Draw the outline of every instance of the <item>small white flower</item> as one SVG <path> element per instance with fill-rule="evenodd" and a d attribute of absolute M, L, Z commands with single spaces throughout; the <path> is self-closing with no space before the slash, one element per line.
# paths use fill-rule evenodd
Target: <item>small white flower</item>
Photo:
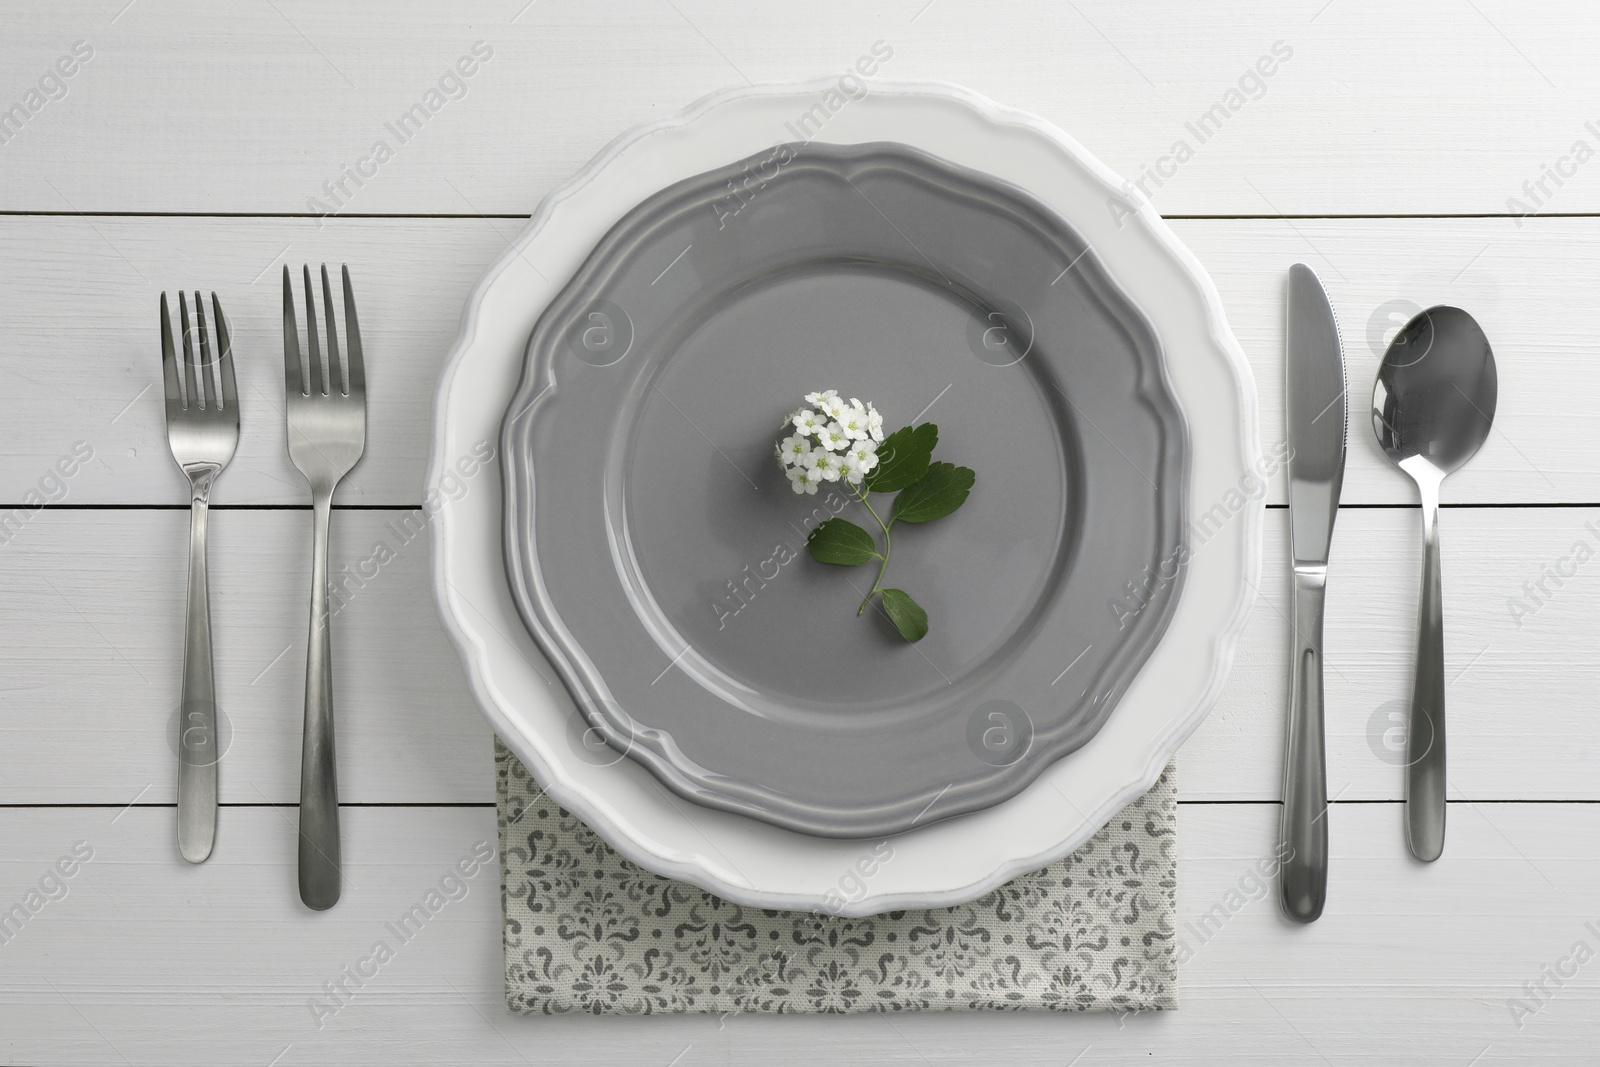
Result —
<path fill-rule="evenodd" d="M 857 404 L 845 411 L 839 420 L 839 424 L 847 438 L 852 441 L 864 440 L 869 437 L 869 428 L 867 412 Z"/>
<path fill-rule="evenodd" d="M 822 478 L 813 467 L 798 466 L 790 469 L 788 473 L 793 491 L 797 494 L 803 494 L 816 495 L 817 487 Z"/>
<path fill-rule="evenodd" d="M 817 406 L 831 418 L 837 420 L 841 418 L 850 411 L 849 403 L 836 395 L 824 398 Z"/>
<path fill-rule="evenodd" d="M 839 480 L 844 470 L 844 463 L 840 457 L 829 452 L 815 451 L 810 454 L 815 457 L 814 469 L 820 477 L 830 482 Z"/>
<path fill-rule="evenodd" d="M 847 445 L 849 440 L 843 427 L 837 422 L 830 422 L 815 433 L 822 447 L 830 451 L 842 451 Z"/>
<path fill-rule="evenodd" d="M 867 409 L 867 427 L 872 440 L 879 443 L 884 439 L 882 415 L 869 403 Z"/>
<path fill-rule="evenodd" d="M 802 462 L 804 457 L 812 451 L 812 445 L 809 438 L 797 434 L 785 438 L 779 447 L 779 455 L 784 463 L 791 466 Z"/>
<path fill-rule="evenodd" d="M 825 426 L 818 412 L 807 409 L 798 412 L 793 415 L 791 420 L 798 433 L 803 436 L 817 435 Z"/>
<path fill-rule="evenodd" d="M 854 441 L 845 454 L 845 464 L 847 471 L 854 475 L 860 476 L 870 472 L 878 465 L 879 459 L 876 454 L 876 444 L 870 441 Z M 851 478 L 851 484 L 858 484 L 859 477 Z"/>
<path fill-rule="evenodd" d="M 821 405 L 830 400 L 836 399 L 838 395 L 836 390 L 830 390 L 814 392 L 805 395 L 805 399 L 808 403 L 816 405 Z"/>

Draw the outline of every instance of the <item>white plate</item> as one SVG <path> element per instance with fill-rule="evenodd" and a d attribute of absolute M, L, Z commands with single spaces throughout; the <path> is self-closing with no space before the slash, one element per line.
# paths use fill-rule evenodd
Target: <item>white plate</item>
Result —
<path fill-rule="evenodd" d="M 631 861 L 743 904 L 851 915 L 959 904 L 1068 853 L 1153 782 L 1175 750 L 1201 721 L 1220 690 L 1254 593 L 1267 466 L 1258 449 L 1253 381 L 1208 277 L 1145 200 L 1063 133 L 1035 118 L 946 85 L 875 85 L 854 99 L 831 80 L 799 87 L 746 89 L 717 94 L 670 118 L 623 136 L 540 205 L 527 230 L 488 272 L 468 299 L 462 330 L 440 381 L 427 500 L 438 509 L 434 524 L 435 589 L 446 627 L 461 652 L 474 691 L 495 729 L 559 803 L 585 820 Z M 756 174 L 775 144 L 795 140 L 797 129 L 833 144 L 898 141 L 1019 185 L 1066 217 L 1093 246 L 1106 269 L 1155 326 L 1191 434 L 1190 537 L 1183 588 L 1166 634 L 1103 728 L 1087 745 L 1059 761 L 1020 794 L 998 806 L 895 836 L 891 843 L 815 838 L 686 802 L 664 790 L 645 768 L 585 736 L 586 723 L 517 616 L 501 561 L 502 503 L 497 480 L 477 480 L 466 494 L 451 474 L 458 461 L 499 438 L 500 421 L 522 370 L 524 347 L 538 315 L 610 227 L 637 203 L 669 183 L 746 158 Z M 1139 611 L 1136 589 L 1122 606 L 1106 610 Z"/>

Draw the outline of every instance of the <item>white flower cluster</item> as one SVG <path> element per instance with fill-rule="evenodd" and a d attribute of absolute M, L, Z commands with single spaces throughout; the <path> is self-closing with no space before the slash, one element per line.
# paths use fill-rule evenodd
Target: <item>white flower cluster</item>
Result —
<path fill-rule="evenodd" d="M 860 484 L 865 476 L 878 465 L 877 446 L 884 438 L 882 417 L 870 403 L 864 405 L 857 399 L 843 400 L 834 389 L 806 394 L 805 401 L 814 407 L 801 409 L 786 417 L 783 426 L 793 432 L 779 443 L 777 453 L 795 493 L 816 494 L 820 482 L 844 480 L 852 486 Z"/>

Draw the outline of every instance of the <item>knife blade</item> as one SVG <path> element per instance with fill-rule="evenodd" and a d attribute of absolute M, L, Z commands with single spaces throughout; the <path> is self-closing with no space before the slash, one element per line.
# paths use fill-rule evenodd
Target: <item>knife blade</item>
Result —
<path fill-rule="evenodd" d="M 1328 558 L 1342 483 L 1346 452 L 1347 404 L 1343 357 L 1337 321 L 1320 280 L 1308 265 L 1294 264 L 1289 273 L 1286 316 L 1285 353 L 1286 430 L 1289 447 L 1288 468 L 1294 602 L 1290 694 L 1286 725 L 1282 815 L 1280 827 L 1280 900 L 1285 914 L 1298 922 L 1313 922 L 1321 915 L 1326 899 L 1328 844 L 1323 685 L 1323 612 Z"/>

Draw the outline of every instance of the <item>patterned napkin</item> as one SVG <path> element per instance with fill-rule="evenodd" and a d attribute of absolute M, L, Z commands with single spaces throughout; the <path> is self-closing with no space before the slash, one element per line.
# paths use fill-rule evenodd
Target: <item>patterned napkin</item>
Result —
<path fill-rule="evenodd" d="M 1177 1007 L 1174 947 L 1176 802 L 1171 765 L 1150 792 L 1131 803 L 1071 856 L 965 905 L 934 910 L 893 912 L 862 919 L 756 909 L 734 904 L 689 885 L 648 873 L 622 858 L 583 823 L 544 796 L 524 765 L 496 739 L 507 1006 L 528 1014 L 705 1012 L 849 1013 L 870 1011 L 969 1010 L 1134 1011 Z"/>

